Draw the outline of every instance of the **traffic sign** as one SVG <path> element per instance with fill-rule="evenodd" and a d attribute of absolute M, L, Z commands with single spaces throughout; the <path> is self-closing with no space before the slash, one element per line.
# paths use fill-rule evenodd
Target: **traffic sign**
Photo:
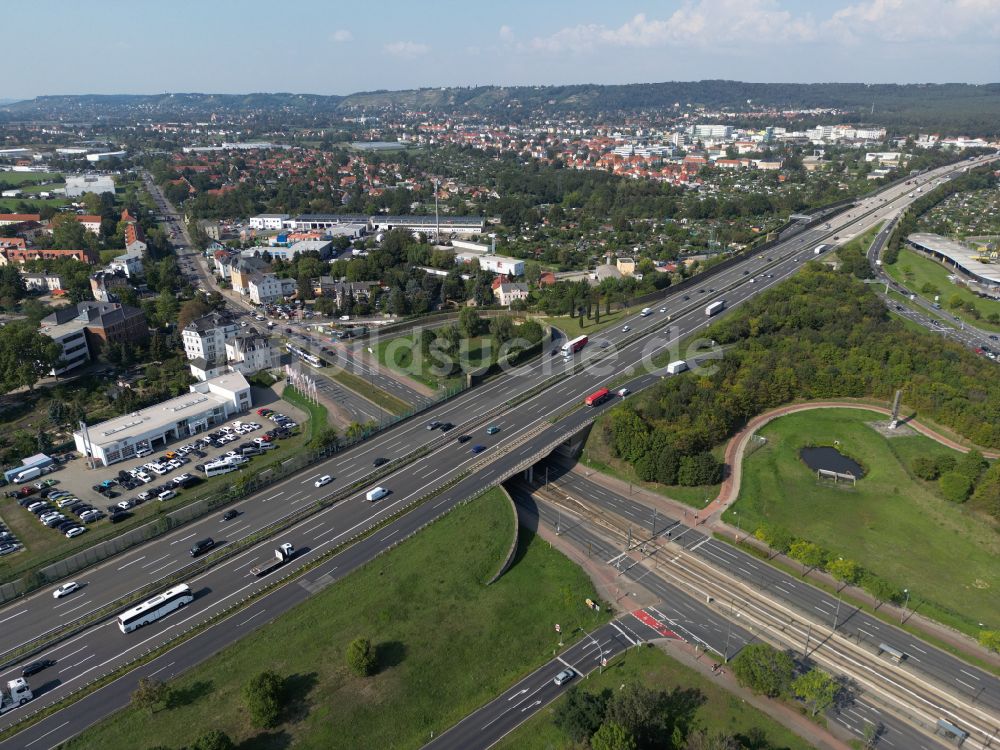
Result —
<path fill-rule="evenodd" d="M 555 625 L 555 631 L 557 632 L 561 632 L 561 628 L 559 624 L 557 622 Z"/>

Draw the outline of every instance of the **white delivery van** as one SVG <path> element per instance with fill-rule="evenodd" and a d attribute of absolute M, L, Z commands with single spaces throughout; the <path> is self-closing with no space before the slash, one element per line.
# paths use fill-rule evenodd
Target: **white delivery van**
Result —
<path fill-rule="evenodd" d="M 366 499 L 370 502 L 374 502 L 384 497 L 390 493 L 386 488 L 380 487 L 376 487 L 366 493 Z"/>

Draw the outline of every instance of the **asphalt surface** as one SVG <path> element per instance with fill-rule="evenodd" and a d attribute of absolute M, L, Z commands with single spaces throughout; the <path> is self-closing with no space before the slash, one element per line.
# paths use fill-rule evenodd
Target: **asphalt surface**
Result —
<path fill-rule="evenodd" d="M 856 223 L 861 207 L 854 207 L 842 218 L 833 218 L 830 231 L 817 226 L 766 252 L 773 264 L 755 257 L 704 280 L 704 295 L 692 289 L 687 302 L 668 290 L 663 301 L 673 317 L 669 327 L 660 313 L 624 321 L 632 330 L 627 333 L 617 327 L 601 335 L 610 343 L 605 351 L 596 339 L 574 359 L 591 363 L 586 369 L 570 376 L 562 356 L 545 356 L 451 400 L 426 417 L 460 424 L 498 408 L 498 415 L 478 423 L 468 444 L 457 443 L 458 428 L 448 436 L 426 430 L 422 421 L 409 420 L 306 471 L 267 488 L 237 505 L 242 514 L 222 533 L 218 514 L 185 526 L 166 536 L 136 548 L 77 578 L 85 584 L 80 591 L 56 603 L 47 591 L 13 603 L 0 610 L 0 623 L 17 616 L 17 627 L 0 631 L 0 648 L 7 649 L 59 623 L 61 611 L 79 606 L 62 619 L 66 622 L 184 566 L 190 541 L 210 534 L 223 545 L 369 474 L 375 457 L 397 458 L 438 439 L 433 452 L 377 482 L 393 493 L 378 504 L 366 503 L 363 490 L 300 523 L 272 542 L 261 544 L 189 581 L 199 596 L 184 610 L 126 637 L 109 621 L 33 657 L 57 659 L 57 665 L 31 679 L 39 697 L 28 705 L 0 717 L 0 729 L 59 698 L 256 590 L 263 583 L 249 576 L 248 568 L 269 558 L 276 543 L 291 541 L 302 551 L 285 570 L 311 559 L 473 466 L 478 471 L 331 561 L 339 576 L 363 563 L 365 550 L 376 552 L 388 547 L 550 445 L 564 431 L 571 431 L 602 409 L 576 409 L 554 427 L 547 418 L 579 405 L 582 397 L 612 379 L 635 372 L 635 362 L 677 346 L 678 340 L 707 325 L 704 305 L 723 295 L 730 309 L 795 272 L 802 261 L 814 258 L 812 247 L 836 231 Z M 50 730 L 52 745 L 81 730 L 87 724 L 125 704 L 133 680 L 131 676 L 101 689 L 102 703 L 89 703 L 88 714 L 77 714 L 79 703 L 44 720 L 30 730 L 35 738 Z M 863 203 L 880 210 L 853 228 L 859 233 L 895 209 L 891 194 L 883 206 L 879 196 Z M 559 383 L 514 407 L 502 408 L 506 400 L 551 377 Z M 254 605 L 266 610 L 265 622 L 289 607 L 270 594 Z M 660 371 L 640 375 L 628 385 L 634 391 L 664 376 Z M 618 348 L 614 343 L 643 332 L 655 333 L 667 328 L 665 335 L 647 336 Z M 201 635 L 169 652 L 179 658 L 200 643 Z M 334 483 L 317 489 L 312 482 L 322 474 L 334 475 Z M 26 747 L 23 733 L 1 746 Z M 485 435 L 487 422 L 502 428 L 498 435 Z M 485 452 L 472 456 L 469 445 L 484 444 Z M 0 676 L 4 680 L 19 672 L 19 665 Z M 233 628 L 229 643 L 244 634 Z M 357 564 L 338 563 L 345 554 Z M 185 667 L 200 659 L 183 657 Z M 765 269 L 773 278 L 758 277 Z M 894 189 L 905 197 L 907 189 Z"/>
<path fill-rule="evenodd" d="M 559 493 L 586 502 L 635 525 L 634 534 L 637 540 L 668 537 L 672 542 L 713 566 L 723 570 L 827 627 L 835 627 L 841 635 L 874 650 L 884 643 L 906 654 L 905 665 L 890 669 L 906 669 L 1000 718 L 1000 679 L 860 610 L 840 603 L 836 597 L 776 568 L 761 564 L 758 559 L 681 522 L 691 522 L 691 516 L 679 520 L 656 512 L 654 529 L 654 511 L 634 499 L 618 495 L 576 474 L 562 473 L 560 465 L 550 462 L 549 478 Z M 725 646 L 705 635 L 699 633 L 699 639 L 709 644 L 716 652 L 726 654 Z M 652 574 L 640 567 L 643 585 L 649 588 Z M 896 730 L 907 725 L 898 722 L 893 724 L 883 716 L 882 721 Z M 552 510 L 544 520 L 553 526 L 558 522 Z M 572 538 L 576 528 L 563 521 Z M 652 588 L 665 602 L 673 599 Z M 729 657 L 734 656 L 738 648 L 734 645 L 729 650 Z M 692 625 L 686 624 L 687 632 L 696 633 Z M 683 564 L 683 559 L 677 558 L 675 564 Z M 540 476 L 536 467 L 535 479 Z"/>
<path fill-rule="evenodd" d="M 157 206 L 158 211 L 166 218 L 168 226 L 176 227 L 177 234 L 171 238 L 183 275 L 196 286 L 221 293 L 232 317 L 262 329 L 262 324 L 253 317 L 260 312 L 248 301 L 235 299 L 217 286 L 213 273 L 206 258 L 194 248 L 180 214 L 166 198 L 147 174 L 144 181 Z M 298 362 L 298 368 L 316 377 L 317 387 L 327 399 L 337 404 L 350 420 L 362 423 L 373 420 L 382 424 L 393 416 L 377 404 L 324 375 L 296 358 L 291 358 L 292 363 Z M 314 333 L 305 329 L 301 320 L 289 321 L 275 320 L 276 327 L 270 331 L 293 336 L 296 344 L 306 344 L 306 348 L 322 356 L 321 345 L 333 348 L 329 340 L 321 342 Z M 384 374 L 375 372 L 367 375 L 357 372 L 378 387 L 414 405 L 426 404 L 431 400 Z M 348 370 L 355 371 L 347 362 Z"/>

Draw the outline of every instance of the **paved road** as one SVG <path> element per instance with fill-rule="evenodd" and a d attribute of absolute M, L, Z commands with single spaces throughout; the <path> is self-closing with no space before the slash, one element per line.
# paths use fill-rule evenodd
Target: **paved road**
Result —
<path fill-rule="evenodd" d="M 211 291 L 217 291 L 223 296 L 229 311 L 235 318 L 260 327 L 253 317 L 258 311 L 253 305 L 218 287 L 204 254 L 194 248 L 181 215 L 167 199 L 149 175 L 144 175 L 144 181 L 160 212 L 172 226 L 178 227 L 178 235 L 171 240 L 176 245 L 176 253 L 182 273 L 194 286 Z M 372 420 L 379 422 L 389 419 L 390 413 L 341 384 L 313 371 L 324 397 L 337 404 L 351 421 L 362 423 Z M 396 386 L 396 381 L 383 374 L 373 379 L 375 386 L 386 388 L 389 380 Z M 282 332 L 286 330 L 294 335 L 295 329 L 290 321 L 279 327 Z M 427 401 L 409 401 L 406 392 L 399 391 L 392 394 L 415 404 Z M 300 364 L 303 371 L 312 371 L 308 365 Z"/>
<path fill-rule="evenodd" d="M 581 396 L 603 383 L 635 370 L 634 364 L 646 356 L 676 347 L 679 340 L 707 324 L 703 309 L 705 302 L 724 293 L 731 308 L 796 271 L 802 261 L 813 257 L 812 246 L 830 234 L 817 227 L 769 251 L 774 263 L 753 258 L 704 280 L 705 295 L 692 290 L 688 302 L 668 292 L 664 299 L 674 318 L 666 335 L 648 336 L 617 348 L 612 345 L 639 332 L 660 333 L 666 323 L 664 316 L 632 317 L 628 335 L 619 329 L 606 333 L 610 355 L 604 360 L 593 362 L 604 350 L 591 344 L 578 356 L 592 366 L 568 376 L 562 357 L 543 357 L 499 379 L 449 401 L 432 415 L 459 424 L 504 403 L 511 397 L 556 374 L 559 383 L 490 420 L 501 428 L 499 435 L 487 436 L 479 425 L 470 444 L 461 446 L 450 436 L 443 436 L 432 454 L 409 465 L 380 482 L 394 493 L 376 505 L 366 503 L 361 492 L 314 516 L 281 536 L 306 550 L 297 558 L 300 562 L 341 541 L 470 467 L 484 465 L 477 473 L 448 490 L 440 500 L 422 506 L 372 538 L 382 549 L 439 514 L 546 446 L 560 434 L 560 426 L 551 427 L 548 418 L 580 403 Z M 396 457 L 423 446 L 437 436 L 412 419 L 297 476 L 276 484 L 239 504 L 243 514 L 223 536 L 217 516 L 192 523 L 168 536 L 139 547 L 81 576 L 86 586 L 75 595 L 57 603 L 66 610 L 90 599 L 67 620 L 184 566 L 188 541 L 212 533 L 224 544 L 368 474 L 375 456 Z M 52 675 L 43 673 L 33 680 L 43 700 L 0 717 L 0 726 L 7 726 L 22 713 L 51 701 L 130 658 L 140 649 L 162 642 L 179 629 L 249 593 L 260 584 L 245 572 L 254 564 L 271 556 L 271 543 L 250 550 L 192 581 L 200 595 L 184 613 L 155 624 L 137 637 L 120 635 L 111 624 L 100 625 L 40 655 L 60 661 Z M 0 647 L 9 648 L 25 637 L 58 623 L 60 615 L 47 591 L 0 609 L 0 619 L 18 617 L 18 628 L 0 632 Z M 833 219 L 833 231 L 857 223 L 862 228 L 881 219 L 881 211 L 893 209 L 891 193 L 877 215 L 858 220 L 856 207 L 843 220 Z M 592 417 L 598 410 L 577 409 L 562 421 L 568 429 Z M 633 391 L 662 377 L 661 373 L 646 373 L 628 385 Z M 322 473 L 333 474 L 335 482 L 321 489 L 312 487 L 313 480 Z M 487 450 L 477 457 L 470 454 L 468 445 L 482 443 Z M 748 283 L 765 268 L 774 278 Z M 42 723 L 50 730 L 63 711 Z M 863 202 L 876 207 L 881 197 Z M 516 447 L 501 455 L 502 450 L 513 443 Z"/>
<path fill-rule="evenodd" d="M 835 627 L 841 635 L 874 650 L 884 643 L 905 654 L 905 665 L 888 669 L 904 669 L 988 712 L 1000 718 L 1000 679 L 922 641 L 911 634 L 852 607 L 842 605 L 839 599 L 794 576 L 762 563 L 758 559 L 681 522 L 691 522 L 691 518 L 675 519 L 657 512 L 654 531 L 654 510 L 635 500 L 618 495 L 576 474 L 560 473 L 560 465 L 550 462 L 549 475 L 560 493 L 578 500 L 582 500 L 635 525 L 635 538 L 640 539 L 655 537 L 662 539 L 668 534 L 672 544 L 678 545 L 699 558 L 779 600 L 827 628 Z M 712 649 L 725 654 L 717 641 Z"/>

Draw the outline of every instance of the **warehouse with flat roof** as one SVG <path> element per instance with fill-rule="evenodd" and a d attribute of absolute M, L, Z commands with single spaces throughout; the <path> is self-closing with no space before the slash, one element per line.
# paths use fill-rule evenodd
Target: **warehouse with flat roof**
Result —
<path fill-rule="evenodd" d="M 73 433 L 76 449 L 85 457 L 93 457 L 105 466 L 134 457 L 138 448 L 159 449 L 176 440 L 207 431 L 238 413 L 246 412 L 252 406 L 249 383 L 240 372 L 232 372 L 190 386 L 190 392 L 153 406 L 77 430 Z"/>
<path fill-rule="evenodd" d="M 907 236 L 907 242 L 914 248 L 929 255 L 943 263 L 951 266 L 979 284 L 992 288 L 1000 288 L 1000 264 L 983 262 L 981 253 L 955 240 L 935 234 L 925 233 L 914 233 Z"/>

